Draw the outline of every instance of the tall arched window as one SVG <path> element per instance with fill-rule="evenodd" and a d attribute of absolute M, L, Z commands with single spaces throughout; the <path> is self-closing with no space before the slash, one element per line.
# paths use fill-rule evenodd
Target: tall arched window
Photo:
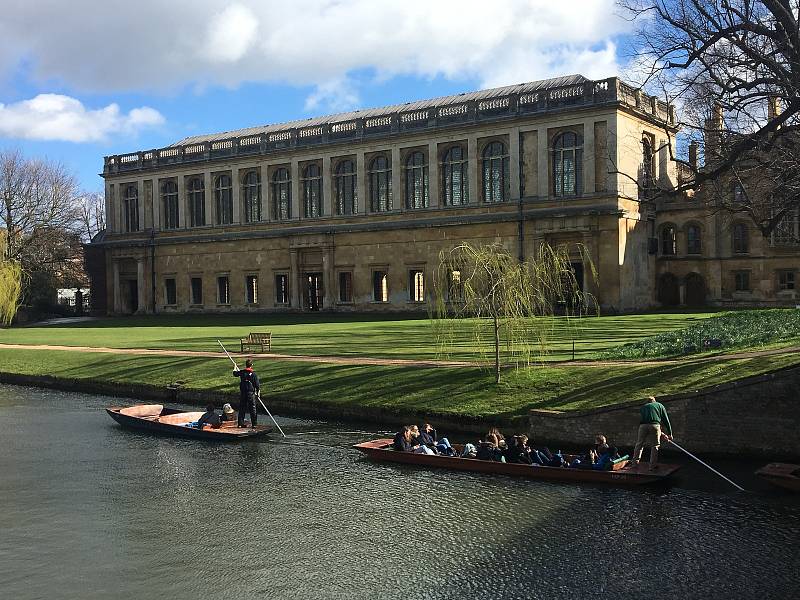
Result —
<path fill-rule="evenodd" d="M 286 168 L 278 168 L 274 173 L 272 179 L 273 211 L 273 219 L 278 220 L 287 220 L 291 218 L 291 180 L 289 172 Z"/>
<path fill-rule="evenodd" d="M 218 225 L 231 224 L 233 221 L 233 205 L 232 196 L 231 177 L 226 174 L 216 177 L 214 189 L 216 205 L 216 221 Z"/>
<path fill-rule="evenodd" d="M 370 212 L 383 212 L 392 210 L 392 171 L 391 164 L 385 155 L 379 155 L 372 160 L 369 167 L 369 185 L 370 207 Z"/>
<path fill-rule="evenodd" d="M 245 222 L 249 223 L 262 221 L 261 185 L 259 172 L 255 170 L 251 170 L 246 173 L 242 181 L 242 192 L 244 200 L 244 204 Z"/>
<path fill-rule="evenodd" d="M 677 250 L 676 239 L 676 234 L 675 227 L 671 225 L 664 225 L 661 230 L 661 254 L 665 256 L 671 256 L 675 255 Z"/>
<path fill-rule="evenodd" d="M 130 184 L 126 186 L 123 201 L 124 222 L 125 232 L 134 232 L 139 230 L 139 215 L 138 188 L 136 184 Z"/>
<path fill-rule="evenodd" d="M 410 154 L 406 160 L 405 166 L 406 186 L 406 207 L 410 209 L 428 208 L 429 203 L 428 174 L 428 167 L 426 163 L 424 154 L 418 150 Z"/>
<path fill-rule="evenodd" d="M 555 197 L 577 196 L 581 193 L 582 183 L 582 140 L 575 132 L 564 132 L 555 138 L 553 146 L 553 170 L 554 192 Z"/>
<path fill-rule="evenodd" d="M 175 229 L 179 227 L 178 210 L 178 192 L 177 183 L 173 180 L 167 180 L 162 184 L 161 189 L 162 202 L 164 219 L 163 224 L 163 229 Z"/>
<path fill-rule="evenodd" d="M 733 252 L 736 254 L 745 254 L 749 252 L 749 233 L 747 224 L 740 222 L 734 224 L 732 234 Z"/>
<path fill-rule="evenodd" d="M 189 181 L 187 186 L 189 203 L 190 221 L 192 227 L 205 226 L 205 197 L 204 180 L 200 177 L 192 177 Z"/>
<path fill-rule="evenodd" d="M 462 146 L 457 145 L 448 149 L 443 158 L 441 171 L 442 173 L 443 203 L 447 206 L 456 206 L 465 205 L 469 203 L 468 182 L 468 166 L 466 153 Z"/>
<path fill-rule="evenodd" d="M 655 169 L 653 143 L 649 136 L 645 135 L 642 139 L 642 160 L 640 181 L 639 196 L 640 200 L 652 198 L 655 186 L 655 181 L 654 177 Z"/>
<path fill-rule="evenodd" d="M 698 225 L 692 224 L 687 227 L 687 254 L 701 254 L 702 249 L 701 238 L 701 229 Z"/>
<path fill-rule="evenodd" d="M 356 191 L 356 174 L 355 165 L 352 160 L 342 160 L 337 166 L 335 174 L 335 187 L 336 209 L 338 215 L 351 215 L 356 213 L 357 192 Z"/>
<path fill-rule="evenodd" d="M 304 218 L 315 218 L 322 216 L 322 204 L 323 198 L 321 170 L 317 164 L 310 164 L 304 168 L 302 182 L 304 205 Z"/>
<path fill-rule="evenodd" d="M 483 152 L 483 201 L 487 203 L 495 203 L 502 202 L 508 199 L 509 193 L 509 158 L 504 144 L 496 141 L 487 145 Z"/>

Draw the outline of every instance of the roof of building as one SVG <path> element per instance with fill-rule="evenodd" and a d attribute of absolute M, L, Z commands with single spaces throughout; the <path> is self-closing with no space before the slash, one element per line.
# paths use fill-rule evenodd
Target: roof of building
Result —
<path fill-rule="evenodd" d="M 358 118 L 370 118 L 404 112 L 444 106 L 478 100 L 484 100 L 514 94 L 523 94 L 584 83 L 590 80 L 580 74 L 566 76 L 495 88 L 382 107 L 359 110 L 277 124 L 259 126 L 211 134 L 191 136 L 174 143 L 172 147 L 183 146 L 239 137 L 279 132 L 301 127 L 311 127 L 348 121 Z"/>

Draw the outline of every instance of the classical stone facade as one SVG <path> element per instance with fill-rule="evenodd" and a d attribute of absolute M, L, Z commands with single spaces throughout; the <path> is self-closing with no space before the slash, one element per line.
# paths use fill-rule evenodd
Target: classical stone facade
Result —
<path fill-rule="evenodd" d="M 240 311 L 424 311 L 439 252 L 460 242 L 499 243 L 521 257 L 532 255 L 541 243 L 581 243 L 588 249 L 599 275 L 595 285 L 576 256 L 576 273 L 606 311 L 632 311 L 657 305 L 659 276 L 672 271 L 679 280 L 698 268 L 687 262 L 687 274 L 676 268 L 679 256 L 655 253 L 661 217 L 653 203 L 639 201 L 639 183 L 650 179 L 669 187 L 676 175 L 665 147 L 675 134 L 673 109 L 614 78 L 598 81 L 573 76 L 437 99 L 215 135 L 191 137 L 167 148 L 105 158 L 107 231 L 91 245 L 104 251 L 106 304 L 110 313 Z M 713 294 L 728 275 L 701 271 Z M 677 204 L 663 211 L 678 227 Z M 678 282 L 678 303 L 688 301 Z"/>

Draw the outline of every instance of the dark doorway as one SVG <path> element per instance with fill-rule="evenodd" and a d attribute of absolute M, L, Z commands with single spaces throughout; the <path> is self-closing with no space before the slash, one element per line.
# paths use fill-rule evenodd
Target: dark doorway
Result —
<path fill-rule="evenodd" d="M 130 310 L 129 311 L 130 313 L 134 313 L 138 311 L 138 283 L 136 279 L 128 280 L 128 298 L 127 304 Z"/>
<path fill-rule="evenodd" d="M 306 273 L 306 292 L 305 296 L 306 300 L 306 308 L 311 311 L 317 311 L 321 309 L 323 304 L 322 273 Z"/>
<path fill-rule="evenodd" d="M 572 262 L 571 265 L 578 288 L 578 289 L 582 294 L 584 291 L 584 266 L 582 262 Z"/>
<path fill-rule="evenodd" d="M 657 298 L 662 306 L 678 306 L 680 303 L 680 294 L 678 281 L 676 276 L 671 273 L 665 273 L 660 276 L 658 283 Z"/>
<path fill-rule="evenodd" d="M 691 273 L 686 276 L 685 283 L 686 290 L 685 294 L 686 300 L 685 302 L 687 306 L 704 306 L 706 303 L 706 292 L 705 283 L 703 277 L 696 273 Z"/>

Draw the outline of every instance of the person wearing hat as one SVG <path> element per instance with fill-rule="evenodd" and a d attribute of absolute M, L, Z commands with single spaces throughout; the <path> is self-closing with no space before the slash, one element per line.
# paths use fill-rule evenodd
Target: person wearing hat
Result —
<path fill-rule="evenodd" d="M 224 403 L 222 410 L 222 421 L 231 421 L 235 420 L 235 412 L 230 403 Z"/>
<path fill-rule="evenodd" d="M 244 417 L 246 410 L 250 415 L 250 419 L 251 427 L 255 428 L 257 424 L 257 411 L 255 401 L 256 395 L 260 390 L 260 384 L 259 379 L 252 367 L 252 359 L 247 359 L 243 370 L 233 370 L 233 376 L 239 377 L 240 399 L 237 423 L 239 428 L 244 427 Z"/>

